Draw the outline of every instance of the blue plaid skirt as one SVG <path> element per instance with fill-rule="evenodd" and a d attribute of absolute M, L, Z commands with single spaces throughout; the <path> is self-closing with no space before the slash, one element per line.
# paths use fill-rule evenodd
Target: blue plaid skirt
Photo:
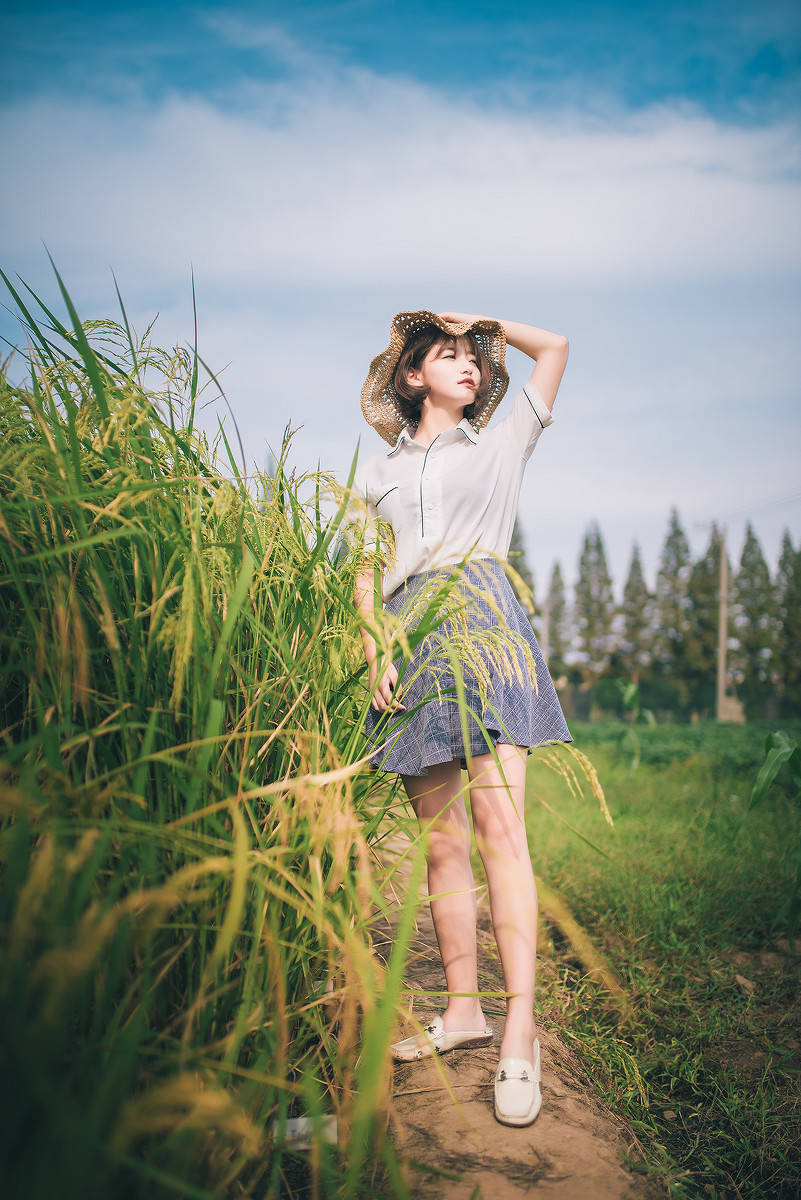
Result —
<path fill-rule="evenodd" d="M 376 748 L 370 759 L 372 768 L 416 776 L 427 776 L 429 766 L 457 759 L 466 768 L 464 723 L 471 755 L 487 754 L 493 744 L 514 744 L 531 748 L 551 743 L 572 741 L 554 685 L 528 617 L 517 599 L 502 564 L 491 558 L 470 561 L 445 602 L 446 617 L 434 629 L 428 597 L 453 576 L 454 567 L 411 576 L 383 607 L 399 617 L 408 636 L 425 620 L 429 629 L 410 653 L 397 658 L 399 699 L 407 711 L 379 713 L 370 705 L 365 719 L 369 745 Z M 460 674 L 464 684 L 464 705 L 461 711 L 455 679 Z"/>

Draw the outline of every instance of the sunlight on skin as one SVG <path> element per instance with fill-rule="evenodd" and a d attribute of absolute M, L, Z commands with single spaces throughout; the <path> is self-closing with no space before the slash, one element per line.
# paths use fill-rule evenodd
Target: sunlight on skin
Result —
<path fill-rule="evenodd" d="M 420 822 L 429 824 L 428 884 L 432 914 L 450 996 L 443 1020 L 446 1031 L 484 1029 L 485 1021 L 478 993 L 476 927 L 477 904 L 476 889 L 470 862 L 470 830 L 463 793 L 468 790 L 477 844 L 487 877 L 493 926 L 503 969 L 508 998 L 506 1025 L 499 1055 L 530 1059 L 534 1035 L 533 1007 L 536 958 L 537 896 L 523 818 L 527 753 L 523 747 L 498 745 L 499 768 L 490 753 L 472 758 L 469 789 L 463 786 L 460 766 L 456 760 L 430 767 L 428 777 L 403 776 L 404 786 Z"/>

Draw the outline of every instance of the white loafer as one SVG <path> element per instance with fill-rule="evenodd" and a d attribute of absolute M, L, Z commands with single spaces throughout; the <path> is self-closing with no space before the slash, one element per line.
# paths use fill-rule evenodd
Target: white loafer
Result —
<path fill-rule="evenodd" d="M 494 1083 L 495 1115 L 498 1121 L 507 1125 L 524 1126 L 532 1123 L 539 1114 L 542 1101 L 540 1086 L 541 1076 L 539 1040 L 535 1039 L 533 1046 L 533 1063 L 520 1058 L 509 1057 L 500 1060 Z"/>
<path fill-rule="evenodd" d="M 415 1035 L 396 1043 L 391 1046 L 392 1057 L 397 1061 L 413 1061 L 460 1047 L 477 1047 L 491 1045 L 493 1038 L 493 1030 L 488 1026 L 482 1031 L 445 1031 L 441 1016 L 436 1018 L 425 1028 L 423 1037 Z"/>

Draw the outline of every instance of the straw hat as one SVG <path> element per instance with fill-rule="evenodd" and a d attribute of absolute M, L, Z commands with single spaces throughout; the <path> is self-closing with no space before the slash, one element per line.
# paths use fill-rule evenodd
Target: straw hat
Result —
<path fill-rule="evenodd" d="M 362 410 L 365 418 L 387 442 L 394 445 L 400 432 L 410 421 L 405 417 L 392 381 L 397 364 L 408 338 L 427 325 L 433 324 L 450 336 L 460 337 L 470 330 L 485 353 L 491 368 L 491 379 L 488 394 L 479 402 L 471 424 L 477 432 L 485 426 L 507 390 L 509 379 L 504 363 L 506 340 L 504 329 L 499 322 L 488 318 L 482 318 L 470 323 L 450 323 L 442 320 L 438 314 L 425 310 L 397 313 L 391 323 L 390 345 L 373 359 L 361 395 Z"/>

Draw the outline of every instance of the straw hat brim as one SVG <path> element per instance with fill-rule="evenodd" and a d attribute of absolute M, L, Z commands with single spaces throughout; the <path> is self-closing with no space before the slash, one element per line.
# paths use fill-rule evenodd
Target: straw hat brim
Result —
<path fill-rule="evenodd" d="M 404 414 L 392 381 L 400 356 L 410 335 L 427 325 L 433 324 L 450 336 L 459 337 L 471 331 L 489 360 L 491 371 L 491 380 L 488 392 L 477 405 L 476 411 L 470 423 L 477 433 L 487 424 L 508 388 L 509 379 L 505 364 L 506 335 L 503 327 L 497 320 L 482 318 L 470 323 L 452 323 L 444 321 L 438 314 L 425 310 L 397 313 L 391 323 L 389 347 L 372 360 L 361 394 L 362 411 L 366 419 L 388 443 L 394 445 L 401 431 L 410 422 Z"/>

